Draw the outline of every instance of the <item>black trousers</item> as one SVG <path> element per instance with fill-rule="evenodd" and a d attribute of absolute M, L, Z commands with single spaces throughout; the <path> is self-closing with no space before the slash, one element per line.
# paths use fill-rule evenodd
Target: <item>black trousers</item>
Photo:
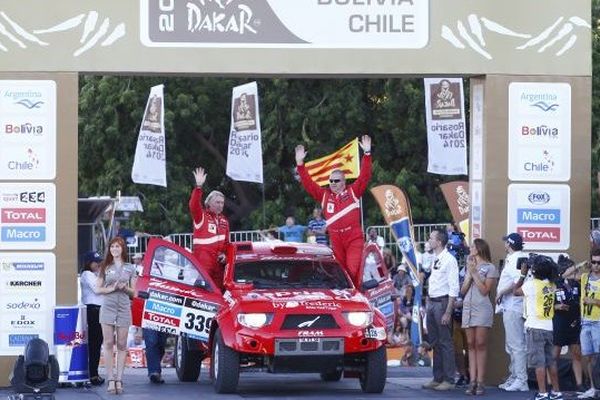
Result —
<path fill-rule="evenodd" d="M 100 305 L 87 305 L 88 342 L 88 347 L 89 351 L 88 358 L 88 365 L 90 378 L 98 376 L 98 369 L 103 339 L 102 329 L 99 320 Z"/>

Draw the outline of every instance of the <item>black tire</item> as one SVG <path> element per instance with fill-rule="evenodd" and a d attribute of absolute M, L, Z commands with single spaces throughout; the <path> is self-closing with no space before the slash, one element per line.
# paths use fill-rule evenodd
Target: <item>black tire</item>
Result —
<path fill-rule="evenodd" d="M 339 371 L 335 370 L 335 371 L 322 372 L 320 375 L 322 381 L 327 382 L 336 382 L 341 380 L 343 373 L 343 371 Z"/>
<path fill-rule="evenodd" d="M 217 330 L 213 343 L 212 349 L 211 366 L 211 374 L 213 381 L 215 392 L 221 394 L 236 392 L 239 380 L 240 362 L 239 354 L 234 350 L 226 346 L 224 343 L 220 330 Z"/>
<path fill-rule="evenodd" d="M 378 349 L 367 354 L 365 369 L 361 374 L 359 379 L 361 388 L 365 393 L 382 393 L 386 384 L 387 374 L 387 356 L 385 346 L 378 347 Z"/>
<path fill-rule="evenodd" d="M 200 374 L 202 358 L 202 353 L 199 351 L 190 349 L 190 340 L 184 337 L 178 336 L 176 341 L 174 359 L 176 373 L 179 380 L 183 382 L 193 382 L 198 380 Z"/>

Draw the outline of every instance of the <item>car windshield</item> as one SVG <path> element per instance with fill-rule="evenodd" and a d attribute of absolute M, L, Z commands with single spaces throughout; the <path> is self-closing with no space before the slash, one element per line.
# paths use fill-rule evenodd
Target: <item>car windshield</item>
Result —
<path fill-rule="evenodd" d="M 235 266 L 234 279 L 237 283 L 253 283 L 255 288 L 311 288 L 344 289 L 351 287 L 346 277 L 339 264 L 329 262 L 325 263 L 311 260 L 265 260 L 261 261 L 240 263 Z"/>

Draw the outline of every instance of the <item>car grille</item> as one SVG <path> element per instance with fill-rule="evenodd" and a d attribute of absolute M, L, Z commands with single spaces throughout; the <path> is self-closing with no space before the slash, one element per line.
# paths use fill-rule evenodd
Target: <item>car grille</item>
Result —
<path fill-rule="evenodd" d="M 344 338 L 300 338 L 296 339 L 275 339 L 275 356 L 300 355 L 336 355 L 344 353 Z"/>
<path fill-rule="evenodd" d="M 281 327 L 282 330 L 314 329 L 335 329 L 339 327 L 332 315 L 328 314 L 293 314 L 288 316 L 287 314 Z"/>

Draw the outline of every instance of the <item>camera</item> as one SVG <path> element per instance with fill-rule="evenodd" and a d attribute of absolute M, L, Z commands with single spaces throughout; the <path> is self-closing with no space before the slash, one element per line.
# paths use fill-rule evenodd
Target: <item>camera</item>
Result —
<path fill-rule="evenodd" d="M 535 253 L 529 253 L 529 257 L 522 257 L 518 259 L 518 268 L 520 268 L 522 264 L 520 263 L 522 259 L 525 264 L 534 277 L 534 278 L 543 280 L 545 279 L 554 280 L 558 275 L 559 266 L 551 257 Z"/>
<path fill-rule="evenodd" d="M 449 234 L 447 246 L 448 251 L 458 260 L 462 260 L 470 253 L 468 247 L 466 246 L 464 241 L 465 235 L 464 233 L 455 231 Z"/>

